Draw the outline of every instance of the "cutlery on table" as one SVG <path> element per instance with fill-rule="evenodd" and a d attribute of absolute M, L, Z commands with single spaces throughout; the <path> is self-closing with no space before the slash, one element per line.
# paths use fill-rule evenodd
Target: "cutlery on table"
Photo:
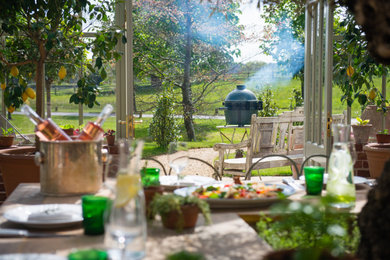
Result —
<path fill-rule="evenodd" d="M 26 237 L 33 238 L 62 237 L 66 237 L 75 236 L 71 234 L 61 234 L 45 232 L 46 233 L 40 232 L 32 232 L 27 230 L 21 229 L 0 228 L 0 238 L 7 238 Z"/>
<path fill-rule="evenodd" d="M 301 185 L 301 184 L 291 177 L 287 177 L 282 179 L 283 183 L 284 183 L 290 186 L 296 190 L 305 190 L 304 186 Z"/>

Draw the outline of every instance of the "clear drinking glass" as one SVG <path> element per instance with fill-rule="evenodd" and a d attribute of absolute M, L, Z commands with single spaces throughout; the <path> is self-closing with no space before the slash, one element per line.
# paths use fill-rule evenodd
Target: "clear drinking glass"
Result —
<path fill-rule="evenodd" d="M 329 169 L 329 175 L 327 183 L 327 195 L 329 198 L 332 206 L 338 208 L 351 208 L 355 206 L 356 194 L 353 178 L 353 159 L 350 150 L 350 125 L 337 124 L 333 126 L 333 133 L 334 141 L 333 146 L 329 160 L 328 171 Z"/>
<path fill-rule="evenodd" d="M 111 210 L 106 222 L 105 231 L 105 244 L 108 248 L 110 259 L 142 259 L 145 255 L 146 231 L 145 202 L 138 165 L 141 157 L 138 146 L 132 154 L 128 146 L 122 142 L 119 145 L 120 152 L 119 169 L 117 175 L 115 190 L 115 198 L 112 204 Z"/>
<path fill-rule="evenodd" d="M 183 142 L 170 142 L 168 146 L 168 158 L 169 166 L 176 172 L 177 176 L 177 184 L 180 184 L 180 179 L 181 181 L 182 177 L 180 173 L 184 170 L 188 163 L 188 148 L 187 143 Z"/>

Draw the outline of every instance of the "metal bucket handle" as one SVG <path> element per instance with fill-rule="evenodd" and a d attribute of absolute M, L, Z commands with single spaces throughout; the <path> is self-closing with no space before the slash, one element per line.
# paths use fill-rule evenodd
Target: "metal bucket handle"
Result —
<path fill-rule="evenodd" d="M 44 154 L 40 153 L 42 152 L 37 151 L 35 154 L 34 159 L 35 164 L 38 166 L 39 166 L 44 163 Z"/>

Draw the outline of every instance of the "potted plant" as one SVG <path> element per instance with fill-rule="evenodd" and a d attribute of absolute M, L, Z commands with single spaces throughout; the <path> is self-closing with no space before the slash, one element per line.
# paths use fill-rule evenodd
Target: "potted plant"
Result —
<path fill-rule="evenodd" d="M 390 137 L 389 130 L 387 129 L 383 129 L 385 130 L 380 131 L 376 134 L 377 142 L 378 143 L 390 143 Z"/>
<path fill-rule="evenodd" d="M 370 132 L 372 125 L 368 123 L 371 121 L 369 119 L 365 120 L 360 119 L 362 118 L 357 117 L 356 120 L 357 120 L 357 124 L 356 125 L 352 125 L 355 142 L 357 144 L 364 144 L 368 143 Z"/>
<path fill-rule="evenodd" d="M 34 161 L 35 147 L 23 146 L 25 147 L 19 147 L 4 149 L 0 150 L 0 171 L 3 179 L 6 195 L 9 196 L 19 183 L 29 183 L 33 182 L 38 183 L 40 182 L 40 167 L 36 165 Z"/>
<path fill-rule="evenodd" d="M 195 227 L 198 218 L 198 214 L 200 211 L 203 215 L 207 224 L 211 223 L 210 215 L 210 211 L 208 203 L 203 200 L 193 196 L 187 196 L 185 197 L 173 194 L 163 194 L 165 195 L 156 194 L 153 200 L 150 205 L 150 212 L 152 220 L 156 214 L 160 215 L 162 220 L 163 226 L 170 229 L 176 229 L 180 230 L 184 228 L 191 228 Z"/>
<path fill-rule="evenodd" d="M 74 134 L 74 127 L 75 129 L 74 125 L 70 124 L 65 124 L 67 125 L 60 125 L 60 128 L 69 136 L 73 136 Z"/>
<path fill-rule="evenodd" d="M 12 146 L 14 139 L 14 132 L 13 128 L 7 128 L 9 129 L 1 128 L 2 130 L 2 135 L 0 137 L 0 147 L 3 148 L 7 148 L 11 146 Z"/>
<path fill-rule="evenodd" d="M 330 199 L 324 196 L 321 200 L 315 203 L 311 202 L 300 202 L 296 201 L 292 202 L 287 201 L 273 205 L 268 213 L 261 213 L 260 218 L 256 225 L 260 237 L 266 241 L 275 251 L 269 253 L 263 258 L 268 260 L 283 259 L 356 259 L 353 254 L 357 250 L 359 242 L 359 231 L 357 217 L 353 214 L 332 209 L 329 204 Z"/>
<path fill-rule="evenodd" d="M 105 137 L 107 141 L 107 145 L 110 146 L 114 146 L 115 142 L 115 130 L 111 129 L 109 129 L 104 133 L 104 137 Z"/>

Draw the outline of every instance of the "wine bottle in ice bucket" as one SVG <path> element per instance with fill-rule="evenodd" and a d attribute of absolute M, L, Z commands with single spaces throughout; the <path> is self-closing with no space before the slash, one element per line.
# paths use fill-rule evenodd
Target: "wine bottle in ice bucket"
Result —
<path fill-rule="evenodd" d="M 336 208 L 345 209 L 354 207 L 356 199 L 356 193 L 353 178 L 353 161 L 349 147 L 350 129 L 350 125 L 337 124 L 333 126 L 333 135 L 334 141 L 332 150 L 330 156 L 328 168 L 329 174 L 327 182 L 327 195 L 329 198 L 331 205 Z"/>
<path fill-rule="evenodd" d="M 113 107 L 109 104 L 107 104 L 103 109 L 95 122 L 88 122 L 86 126 L 84 128 L 81 133 L 78 137 L 77 140 L 98 140 L 102 138 L 104 134 L 104 130 L 101 127 L 105 121 L 109 116 L 113 110 Z"/>
<path fill-rule="evenodd" d="M 72 139 L 57 125 L 49 118 L 50 119 L 42 119 L 32 108 L 27 105 L 22 105 L 21 110 L 24 114 L 28 116 L 31 121 L 36 125 L 36 129 L 35 132 L 41 141 L 72 141 Z"/>

